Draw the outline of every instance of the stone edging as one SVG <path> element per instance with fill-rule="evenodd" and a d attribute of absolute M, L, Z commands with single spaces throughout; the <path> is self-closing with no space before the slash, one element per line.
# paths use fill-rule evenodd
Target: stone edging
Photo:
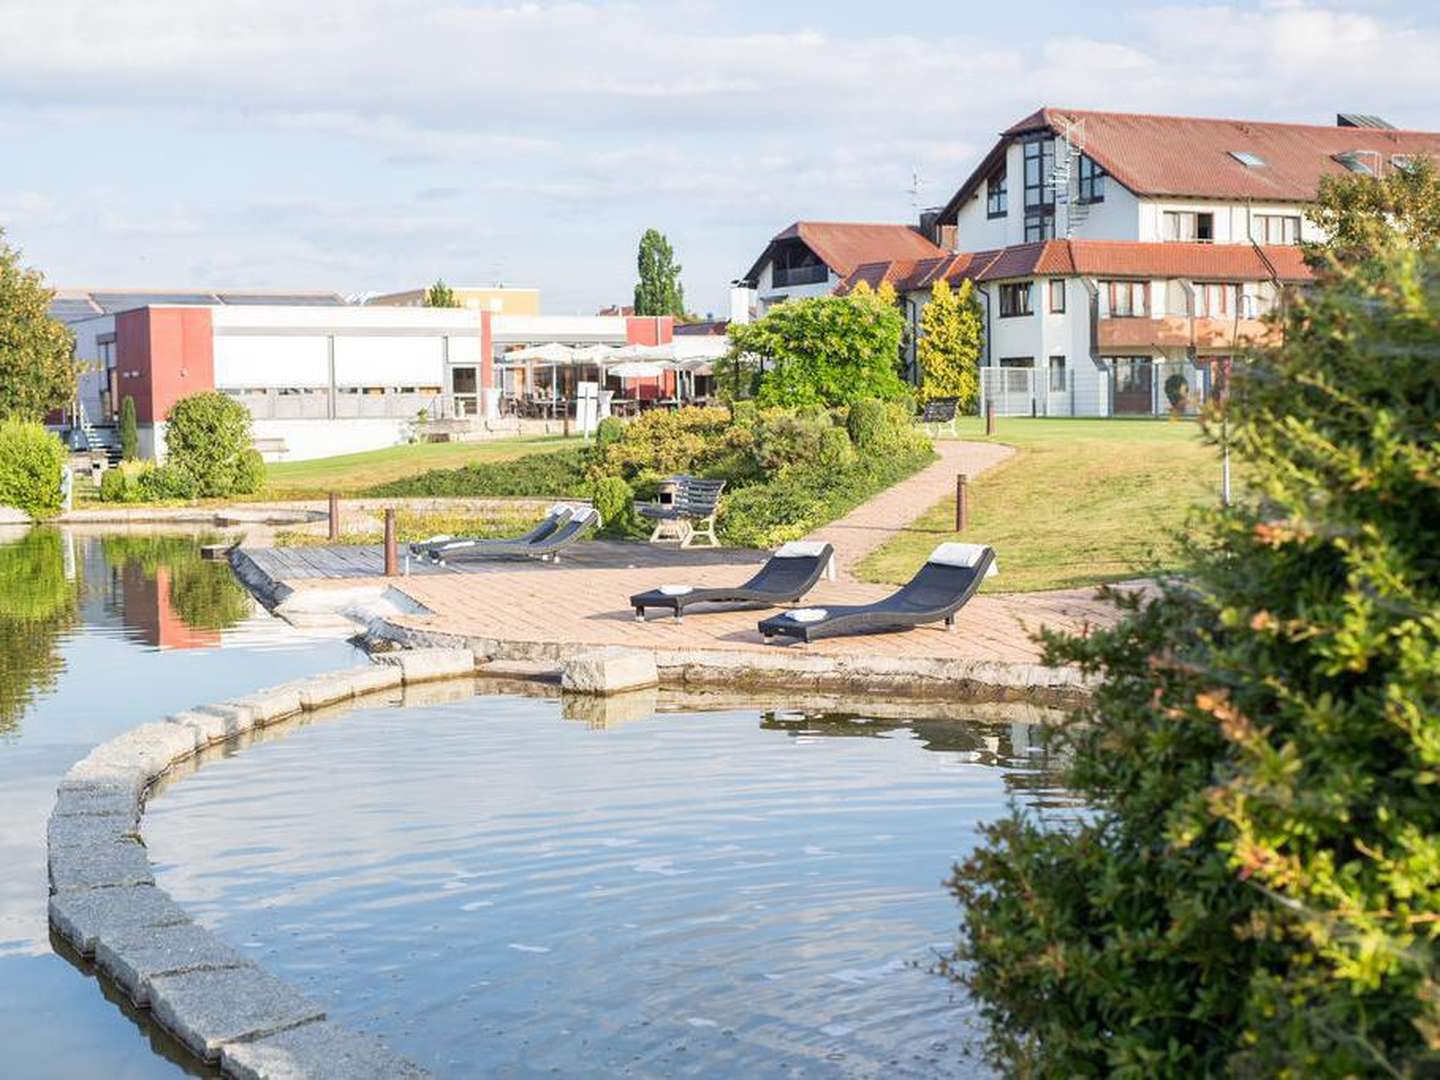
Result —
<path fill-rule="evenodd" d="M 195 923 L 155 881 L 138 827 L 154 781 L 206 749 L 303 713 L 351 702 L 365 694 L 426 681 L 473 675 L 477 658 L 467 649 L 423 649 L 378 656 L 370 665 L 305 678 L 143 724 L 102 744 L 71 768 L 59 785 L 47 832 L 50 887 L 49 918 L 53 931 L 94 962 L 115 984 L 200 1059 L 217 1064 L 224 1075 L 245 1080 L 267 1077 L 424 1077 L 425 1071 L 391 1053 L 379 1041 L 329 1021 L 323 1009 Z"/>

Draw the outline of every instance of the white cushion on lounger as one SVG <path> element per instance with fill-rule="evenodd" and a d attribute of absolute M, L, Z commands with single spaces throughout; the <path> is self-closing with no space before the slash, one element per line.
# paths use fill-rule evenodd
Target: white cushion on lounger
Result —
<path fill-rule="evenodd" d="M 688 585 L 661 585 L 658 590 L 662 595 L 669 596 L 681 596 L 686 595 L 694 591 L 694 586 Z"/>
<path fill-rule="evenodd" d="M 957 542 L 940 543 L 927 560 L 931 563 L 966 568 L 977 565 L 988 545 Z M 998 575 L 998 559 L 994 559 L 985 576 L 992 577 Z"/>
<path fill-rule="evenodd" d="M 448 534 L 439 534 L 422 541 L 423 544 L 434 544 L 449 541 L 454 538 Z"/>
<path fill-rule="evenodd" d="M 784 544 L 774 552 L 774 557 L 791 558 L 798 558 L 805 557 L 812 558 L 819 557 L 823 552 L 825 545 L 824 541 L 792 541 Z"/>
<path fill-rule="evenodd" d="M 794 621 L 802 623 L 813 623 L 824 619 L 828 613 L 827 609 L 819 608 L 793 609 L 785 614 Z"/>
<path fill-rule="evenodd" d="M 556 516 L 563 512 L 573 512 L 571 507 L 567 504 L 562 503 L 558 503 L 551 506 L 547 512 L 547 516 Z"/>

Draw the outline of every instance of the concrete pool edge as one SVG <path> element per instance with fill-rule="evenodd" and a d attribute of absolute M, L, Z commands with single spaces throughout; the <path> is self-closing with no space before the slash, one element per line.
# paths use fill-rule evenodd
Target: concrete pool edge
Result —
<path fill-rule="evenodd" d="M 420 683 L 475 675 L 476 655 L 465 649 L 408 650 L 374 657 L 371 664 L 315 675 L 207 705 L 137 726 L 97 746 L 62 778 L 47 829 L 51 930 L 88 959 L 120 990 L 198 1059 L 218 1067 L 223 1075 L 244 1080 L 315 1075 L 424 1077 L 428 1073 L 386 1049 L 378 1040 L 329 1021 L 325 1010 L 197 924 L 155 881 L 140 830 L 147 799 L 158 783 L 214 759 L 213 753 L 267 728 L 312 713 L 357 707 L 369 695 Z"/>

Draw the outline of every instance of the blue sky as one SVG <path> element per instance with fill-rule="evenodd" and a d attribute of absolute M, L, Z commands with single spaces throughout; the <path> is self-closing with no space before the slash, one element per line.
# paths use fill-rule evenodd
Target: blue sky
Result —
<path fill-rule="evenodd" d="M 433 281 L 538 285 L 546 311 L 567 314 L 630 298 L 637 236 L 652 225 L 675 243 L 693 309 L 724 310 L 726 281 L 746 269 L 769 236 L 795 219 L 910 220 L 912 170 L 922 175 L 921 205 L 944 202 L 1001 129 L 1042 104 L 1330 123 L 1337 111 L 1373 111 L 1404 127 L 1440 129 L 1440 15 L 1421 3 L 1028 4 L 784 2 L 524 3 L 292 0 L 0 1 L 0 228 L 57 284 L 398 289 Z"/>

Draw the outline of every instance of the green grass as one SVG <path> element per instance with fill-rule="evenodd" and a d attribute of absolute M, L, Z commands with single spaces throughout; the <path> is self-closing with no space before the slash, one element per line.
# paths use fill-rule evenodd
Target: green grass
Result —
<path fill-rule="evenodd" d="M 453 469 L 477 462 L 501 462 L 530 454 L 579 445 L 580 439 L 555 436 L 512 438 L 479 442 L 421 443 L 320 459 L 267 465 L 266 488 L 257 498 L 270 499 L 323 498 L 331 490 L 343 495 L 356 495 L 378 485 L 418 475 L 434 469 Z"/>
<path fill-rule="evenodd" d="M 1040 420 L 1000 418 L 994 441 L 1017 447 L 1017 455 L 970 482 L 971 526 L 963 537 L 954 533 L 955 500 L 952 494 L 863 561 L 857 572 L 865 580 L 900 584 L 911 577 L 937 543 L 959 539 L 990 544 L 996 548 L 1001 575 L 986 584 L 987 591 L 1010 592 L 1079 587 L 1136 577 L 1180 566 L 1175 539 L 1193 505 L 1218 503 L 1221 470 L 1217 452 L 1202 443 L 1197 423 L 1182 421 L 1118 420 Z M 967 418 L 960 426 L 960 438 L 985 441 L 982 420 Z"/>

